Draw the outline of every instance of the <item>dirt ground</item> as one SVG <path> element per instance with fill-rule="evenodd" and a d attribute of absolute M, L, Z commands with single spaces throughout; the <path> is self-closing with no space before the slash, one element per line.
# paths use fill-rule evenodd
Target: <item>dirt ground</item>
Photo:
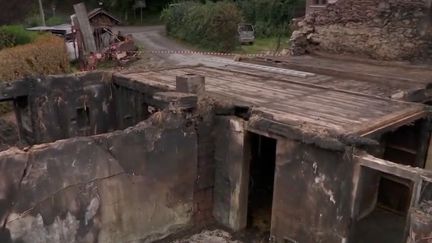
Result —
<path fill-rule="evenodd" d="M 133 36 L 135 42 L 139 47 L 141 51 L 139 60 L 125 69 L 128 71 L 144 70 L 177 65 L 194 65 L 203 64 L 209 66 L 221 67 L 234 58 L 231 56 L 224 57 L 191 53 L 184 53 L 182 52 L 194 51 L 190 47 L 168 37 L 167 37 L 164 26 L 124 26 L 114 28 L 114 33 L 120 32 L 125 35 L 130 34 Z M 168 51 L 170 53 L 162 53 Z"/>

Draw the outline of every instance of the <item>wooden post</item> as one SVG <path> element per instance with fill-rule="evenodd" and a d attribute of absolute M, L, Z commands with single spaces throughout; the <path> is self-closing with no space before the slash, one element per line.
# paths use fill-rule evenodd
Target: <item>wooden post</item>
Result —
<path fill-rule="evenodd" d="M 79 3 L 74 5 L 74 9 L 76 14 L 77 21 L 82 35 L 85 48 L 85 53 L 87 54 L 91 52 L 96 52 L 97 50 L 95 41 L 92 27 L 91 26 L 88 18 L 88 14 L 84 3 Z"/>

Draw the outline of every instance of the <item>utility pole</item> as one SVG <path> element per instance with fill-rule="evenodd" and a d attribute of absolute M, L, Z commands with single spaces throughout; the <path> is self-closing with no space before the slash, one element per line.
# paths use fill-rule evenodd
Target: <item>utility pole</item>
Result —
<path fill-rule="evenodd" d="M 45 16 L 43 7 L 42 0 L 38 0 L 40 13 L 41 17 L 42 25 L 45 26 L 46 26 Z"/>

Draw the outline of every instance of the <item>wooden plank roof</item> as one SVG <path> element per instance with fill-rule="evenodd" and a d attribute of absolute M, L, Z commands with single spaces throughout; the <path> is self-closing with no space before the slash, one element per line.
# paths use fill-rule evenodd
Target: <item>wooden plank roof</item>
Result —
<path fill-rule="evenodd" d="M 269 56 L 267 57 L 243 58 L 243 61 L 260 64 L 305 71 L 312 72 L 328 78 L 320 84 L 332 87 L 338 87 L 342 89 L 356 91 L 366 94 L 384 97 L 397 97 L 398 99 L 411 100 L 409 96 L 419 91 L 428 89 L 432 83 L 432 70 L 429 66 L 412 65 L 399 63 L 373 62 L 366 62 L 369 60 L 347 60 L 336 57 L 302 56 L 293 56 L 273 57 Z M 420 97 L 427 100 L 429 97 Z M 405 92 L 405 96 L 400 95 Z"/>
<path fill-rule="evenodd" d="M 404 102 L 360 93 L 354 91 L 328 87 L 320 85 L 322 76 L 316 75 L 306 75 L 305 77 L 277 74 L 240 67 L 229 67 L 222 69 L 199 66 L 153 71 L 147 71 L 139 73 L 132 73 L 124 75 L 129 79 L 150 84 L 164 85 L 169 89 L 174 90 L 176 76 L 192 73 L 206 76 L 206 91 L 224 100 L 230 100 L 235 104 L 239 104 L 251 106 L 255 112 L 264 114 L 276 122 L 287 124 L 296 124 L 301 127 L 315 131 L 329 131 L 343 135 L 355 134 L 361 136 L 382 130 L 389 126 L 394 126 L 401 122 L 408 122 L 413 119 L 426 115 L 425 106 L 420 104 Z"/>

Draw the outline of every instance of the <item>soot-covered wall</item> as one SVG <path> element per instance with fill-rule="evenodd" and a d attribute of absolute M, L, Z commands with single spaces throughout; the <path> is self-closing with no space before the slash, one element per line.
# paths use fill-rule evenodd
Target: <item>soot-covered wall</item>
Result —
<path fill-rule="evenodd" d="M 26 151 L 12 149 L 0 153 L 0 219 L 2 223 L 0 234 L 0 243 L 89 242 L 115 243 L 120 242 L 151 242 L 191 225 L 193 216 L 193 196 L 197 170 L 197 137 L 194 122 L 181 113 L 157 112 L 147 120 L 125 130 L 91 137 L 81 137 L 58 141 L 51 144 L 37 145 Z"/>
<path fill-rule="evenodd" d="M 278 139 L 277 150 L 274 194 L 271 233 L 277 243 L 294 242 L 346 242 L 349 235 L 349 229 L 353 165 L 348 157 L 342 152 L 327 150 L 311 145 L 286 139 Z"/>
<path fill-rule="evenodd" d="M 30 144 L 38 144 L 79 136 L 87 136 L 110 132 L 132 126 L 147 118 L 156 110 L 147 104 L 155 92 L 144 92 L 116 83 L 110 72 L 95 72 L 85 74 L 62 76 L 50 76 L 38 79 L 30 79 L 22 81 L 17 81 L 11 84 L 7 93 L 14 98 L 16 115 L 22 136 Z"/>

